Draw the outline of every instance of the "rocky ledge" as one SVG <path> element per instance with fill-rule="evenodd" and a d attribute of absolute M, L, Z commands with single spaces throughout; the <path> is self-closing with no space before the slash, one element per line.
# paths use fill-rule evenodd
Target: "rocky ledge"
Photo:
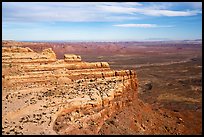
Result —
<path fill-rule="evenodd" d="M 132 103 L 132 101 L 137 99 L 137 85 L 138 85 L 135 71 L 129 70 L 111 70 L 107 62 L 97 62 L 91 63 L 82 61 L 80 56 L 76 55 L 71 55 L 65 54 L 64 60 L 57 60 L 54 52 L 50 49 L 46 49 L 38 53 L 28 48 L 12 47 L 3 47 L 2 50 L 2 126 L 2 133 L 5 134 L 98 134 L 101 127 L 113 114 L 121 110 Z"/>

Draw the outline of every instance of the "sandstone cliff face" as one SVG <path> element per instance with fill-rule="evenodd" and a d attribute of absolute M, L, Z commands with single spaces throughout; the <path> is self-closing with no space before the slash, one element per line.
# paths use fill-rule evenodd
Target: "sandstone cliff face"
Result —
<path fill-rule="evenodd" d="M 41 53 L 37 53 L 28 48 L 11 47 L 2 47 L 2 90 L 2 130 L 3 134 L 98 134 L 101 127 L 106 120 L 110 118 L 113 114 L 122 109 L 126 106 L 132 103 L 132 100 L 136 100 L 137 96 L 137 85 L 136 72 L 129 70 L 123 70 L 119 71 L 111 70 L 107 62 L 99 62 L 91 63 L 81 61 L 81 57 L 76 55 L 65 55 L 64 60 L 57 60 L 54 52 L 50 49 L 44 49 Z"/>

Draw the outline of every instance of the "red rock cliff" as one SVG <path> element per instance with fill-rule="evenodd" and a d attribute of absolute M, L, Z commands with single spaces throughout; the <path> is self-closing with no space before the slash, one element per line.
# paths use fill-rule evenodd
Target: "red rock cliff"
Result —
<path fill-rule="evenodd" d="M 137 82 L 136 73 L 131 70 L 123 70 L 121 71 L 111 70 L 107 62 L 99 62 L 91 63 L 81 61 L 81 57 L 77 55 L 65 55 L 64 60 L 57 60 L 54 52 L 50 49 L 46 49 L 39 53 L 37 53 L 28 48 L 11 47 L 3 47 L 2 50 L 2 107 L 2 127 L 3 134 L 97 134 L 105 121 L 110 118 L 111 115 L 121 110 L 132 103 L 132 100 L 137 100 Z"/>

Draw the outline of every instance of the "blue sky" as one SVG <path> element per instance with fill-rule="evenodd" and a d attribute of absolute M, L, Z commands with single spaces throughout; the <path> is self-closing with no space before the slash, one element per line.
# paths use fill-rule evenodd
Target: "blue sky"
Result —
<path fill-rule="evenodd" d="M 126 2 L 96 2 L 98 3 L 90 2 L 17 2 L 2 2 L 2 34 L 3 40 L 66 40 L 113 41 L 144 40 L 173 40 L 196 39 L 202 39 L 202 2 Z"/>

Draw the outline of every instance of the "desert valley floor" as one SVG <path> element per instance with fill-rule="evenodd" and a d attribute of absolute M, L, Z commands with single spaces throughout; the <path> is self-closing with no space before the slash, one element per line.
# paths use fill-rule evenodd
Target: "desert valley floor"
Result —
<path fill-rule="evenodd" d="M 96 134 L 138 134 L 144 134 L 148 135 L 153 134 L 169 134 L 178 135 L 176 134 L 187 135 L 193 134 L 202 135 L 202 43 L 184 41 L 180 42 L 77 42 L 28 42 L 2 41 L 3 50 L 2 59 L 2 81 L 4 82 L 2 88 L 2 130 L 3 134 Z M 76 70 L 70 67 L 73 71 L 63 70 L 63 74 L 68 74 L 68 79 L 61 79 L 62 83 L 52 77 L 53 82 L 47 82 L 47 85 L 43 83 L 43 87 L 48 89 L 48 92 L 41 91 L 40 84 L 33 84 L 40 87 L 32 87 L 32 84 L 22 82 L 23 86 L 17 84 L 15 88 L 9 87 L 5 77 L 9 75 L 11 79 L 18 80 L 17 76 L 23 77 L 24 70 L 26 75 L 35 75 L 40 77 L 35 79 L 40 80 L 41 73 L 48 73 L 52 67 L 61 64 L 68 67 L 65 60 L 42 64 L 39 67 L 34 65 L 24 65 L 22 70 L 13 70 L 9 69 L 9 59 L 15 59 L 19 61 L 22 57 L 15 55 L 16 51 L 12 54 L 11 48 L 16 46 L 21 47 L 23 51 L 27 46 L 26 52 L 31 52 L 36 59 L 46 57 L 54 52 L 58 60 L 64 60 L 64 54 L 77 54 L 73 58 L 82 60 L 87 71 L 82 71 L 88 78 L 89 82 L 83 81 L 80 75 L 78 74 L 81 70 L 77 68 Z M 73 98 L 84 96 L 88 98 L 92 101 L 93 113 L 85 114 L 89 106 L 85 109 L 73 108 L 76 114 L 72 114 L 71 110 L 67 110 L 54 116 L 55 110 L 48 111 L 48 107 L 65 101 L 55 96 L 63 96 L 66 101 L 67 98 L 62 91 L 67 88 L 72 90 L 69 96 Z M 109 102 L 106 107 L 108 110 L 105 109 L 96 103 L 102 96 L 102 103 L 105 102 L 105 95 L 95 95 L 95 92 L 99 89 L 105 93 Z M 31 103 L 34 111 L 24 115 L 21 110 L 29 110 L 25 103 Z M 32 131 L 33 127 L 28 124 L 29 122 L 35 125 L 40 124 L 43 130 L 36 128 L 36 132 Z M 48 106 L 42 106 L 42 110 L 38 110 L 42 100 L 43 95 Z M 82 92 L 78 93 L 78 89 L 88 86 L 86 94 Z M 46 128 L 49 123 L 50 118 L 55 118 L 54 124 Z M 66 120 L 69 114 L 74 117 L 76 121 Z M 59 75 L 61 69 L 54 71 L 54 74 L 48 74 L 53 76 Z M 59 86 L 65 81 L 69 81 L 72 80 L 68 85 Z M 126 89 L 122 92 L 118 92 L 120 86 Z M 11 114 L 14 121 L 7 119 Z M 81 118 L 77 122 L 78 114 L 80 114 Z M 12 106 L 16 102 L 20 103 L 16 106 Z M 36 91 L 31 91 L 39 88 L 39 93 Z M 57 108 L 69 107 L 65 105 Z M 28 53 L 23 57 L 29 57 Z M 98 80 L 93 79 L 97 75 Z M 80 122 L 84 124 L 80 128 Z M 132 85 L 132 81 L 137 83 Z M 74 83 L 78 83 L 76 88 Z M 113 93 L 115 98 L 111 98 Z M 114 106 L 114 102 L 119 103 Z M 84 102 L 85 106 L 89 103 Z M 45 49 L 51 48 L 51 51 Z M 95 64 L 92 62 L 101 62 Z M 27 69 L 33 69 L 33 72 L 29 70 Z M 30 59 L 26 58 L 25 62 Z M 98 116 L 99 112 L 102 117 Z M 100 72 L 104 72 L 102 76 Z M 25 102 L 28 98 L 29 102 Z M 38 99 L 38 103 L 34 102 Z M 91 77 L 93 72 L 94 77 Z M 104 94 L 100 92 L 97 94 Z M 33 112 L 37 113 L 35 116 Z"/>

